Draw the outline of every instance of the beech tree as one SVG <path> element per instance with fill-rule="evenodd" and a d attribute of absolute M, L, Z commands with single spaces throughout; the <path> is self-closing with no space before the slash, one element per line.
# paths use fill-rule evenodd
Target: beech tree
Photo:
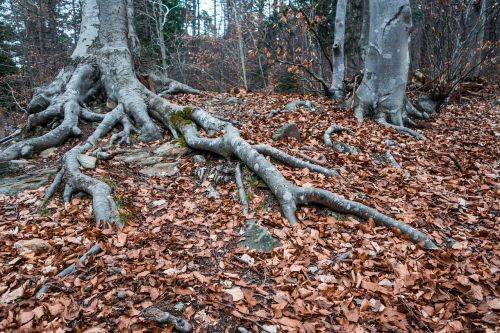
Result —
<path fill-rule="evenodd" d="M 387 1 L 369 1 L 369 22 L 368 43 L 366 49 L 363 79 L 355 95 L 355 117 L 361 121 L 368 115 L 380 122 L 394 127 L 420 138 L 418 133 L 404 127 L 410 121 L 409 117 L 410 113 L 419 114 L 406 98 L 406 88 L 410 63 L 409 48 L 410 31 L 412 24 L 411 10 L 409 0 L 391 0 Z"/>
<path fill-rule="evenodd" d="M 222 120 L 200 108 L 173 104 L 150 90 L 137 79 L 133 60 L 139 56 L 139 45 L 133 22 L 134 13 L 132 0 L 83 0 L 82 5 L 82 21 L 80 37 L 71 57 L 70 64 L 64 68 L 50 84 L 37 89 L 29 105 L 30 118 L 24 132 L 57 119 L 61 120 L 59 125 L 40 136 L 24 139 L 11 145 L 0 153 L 0 161 L 8 161 L 22 157 L 29 158 L 41 150 L 64 144 L 68 138 L 81 135 L 79 124 L 81 119 L 99 123 L 94 132 L 65 154 L 61 169 L 48 189 L 45 200 L 52 196 L 60 184 L 64 183 L 63 199 L 68 202 L 76 192 L 86 192 L 92 197 L 96 223 L 112 223 L 118 227 L 122 226 L 110 186 L 102 181 L 84 174 L 80 169 L 79 156 L 99 144 L 99 140 L 116 127 L 121 127 L 121 132 L 112 136 L 111 142 L 130 143 L 130 132 L 139 132 L 139 139 L 145 141 L 162 140 L 165 129 L 174 138 L 183 137 L 187 145 L 196 150 L 207 151 L 242 162 L 263 180 L 278 200 L 285 218 L 292 224 L 297 223 L 296 210 L 299 205 L 318 204 L 340 212 L 357 216 L 363 219 L 371 219 L 378 224 L 397 229 L 408 235 L 413 241 L 420 242 L 427 248 L 437 248 L 428 236 L 408 225 L 361 203 L 349 200 L 323 189 L 298 186 L 286 180 L 282 174 L 265 156 L 270 157 L 292 167 L 305 168 L 334 177 L 337 172 L 294 157 L 270 146 L 261 144 L 253 145 L 240 137 L 238 129 L 228 121 Z M 394 124 L 401 124 L 401 105 L 404 94 L 408 61 L 407 38 L 410 20 L 407 1 L 394 1 L 389 4 L 372 3 L 373 28 L 383 29 L 383 38 L 379 38 L 380 43 L 373 45 L 367 59 L 367 78 L 358 94 L 363 106 L 372 107 Z M 113 107 L 105 114 L 94 112 L 88 107 L 88 103 L 95 98 L 98 92 L 104 94 Z M 386 76 L 373 75 L 380 68 L 390 68 L 389 53 L 391 61 L 398 61 L 398 65 L 390 74 L 395 76 L 391 86 L 398 91 L 389 91 L 383 87 L 382 81 Z M 198 92 L 176 81 L 169 79 L 156 85 L 167 85 L 170 92 Z M 100 148 L 93 152 L 97 159 L 109 159 L 119 152 L 116 146 L 109 149 Z M 393 20 L 383 26 L 385 12 L 394 14 Z M 362 91 L 372 87 L 377 94 L 371 94 Z M 400 47 L 400 52 L 392 52 L 388 47 Z M 376 42 L 375 32 L 372 28 L 371 41 Z M 211 137 L 204 136 L 199 128 L 209 133 Z M 400 7 L 389 6 L 398 3 Z M 376 51 L 380 47 L 381 55 Z M 401 33 L 400 27 L 406 28 Z"/>

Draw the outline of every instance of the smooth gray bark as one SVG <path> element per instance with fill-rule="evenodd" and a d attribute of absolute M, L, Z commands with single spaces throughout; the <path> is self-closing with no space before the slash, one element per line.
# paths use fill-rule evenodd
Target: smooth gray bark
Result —
<path fill-rule="evenodd" d="M 332 83 L 330 89 L 330 94 L 336 99 L 343 99 L 345 96 L 345 88 L 344 84 L 345 68 L 344 43 L 345 39 L 345 26 L 346 16 L 347 0 L 338 0 L 337 2 L 335 22 L 335 33 L 333 47 L 333 52 L 332 63 L 333 67 L 332 76 Z"/>
<path fill-rule="evenodd" d="M 397 126 L 403 126 L 403 115 L 406 87 L 410 60 L 408 47 L 412 22 L 409 0 L 389 0 L 385 1 L 369 1 L 369 43 L 365 57 L 364 76 L 356 94 L 355 107 L 355 115 L 358 120 L 363 120 L 366 115 L 373 117 L 379 121 Z"/>

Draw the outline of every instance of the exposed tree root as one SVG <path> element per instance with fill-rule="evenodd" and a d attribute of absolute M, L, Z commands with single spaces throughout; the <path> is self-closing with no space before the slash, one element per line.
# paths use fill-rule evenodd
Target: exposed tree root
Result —
<path fill-rule="evenodd" d="M 78 257 L 78 262 L 79 266 L 84 266 L 88 258 L 101 252 L 101 246 L 97 242 L 84 254 L 79 258 Z M 55 276 L 55 279 L 59 279 L 67 276 L 73 273 L 79 269 L 75 263 L 67 267 L 62 271 Z M 49 290 L 52 285 L 52 281 L 49 281 L 42 286 L 38 291 L 35 296 L 35 297 L 39 299 L 43 297 Z"/>
<path fill-rule="evenodd" d="M 154 86 L 154 90 L 158 92 L 159 90 L 159 96 L 172 95 L 182 93 L 186 93 L 199 95 L 204 94 L 200 90 L 193 88 L 190 86 L 177 81 L 170 78 L 165 77 L 161 74 L 158 75 L 154 73 L 151 73 L 148 75 L 151 80 Z"/>
<path fill-rule="evenodd" d="M 401 169 L 401 167 L 394 157 L 393 156 L 391 152 L 391 148 L 389 146 L 386 152 L 386 158 L 388 161 L 393 167 L 397 169 Z"/>
<path fill-rule="evenodd" d="M 297 107 L 301 106 L 310 109 L 314 108 L 314 103 L 308 100 L 304 100 L 296 99 L 286 104 L 283 109 L 279 109 L 273 110 L 266 115 L 267 118 L 270 118 L 279 113 L 284 112 L 290 112 L 294 113 L 297 112 Z"/>
<path fill-rule="evenodd" d="M 282 163 L 290 166 L 296 168 L 306 168 L 311 171 L 323 174 L 327 176 L 337 176 L 339 175 L 337 171 L 332 169 L 328 169 L 324 167 L 302 160 L 287 154 L 284 152 L 271 146 L 263 144 L 258 145 L 254 145 L 253 148 L 262 154 L 271 157 L 276 160 Z"/>
<path fill-rule="evenodd" d="M 420 140 L 425 139 L 423 135 L 407 127 L 403 126 L 395 125 L 384 120 L 384 119 L 380 119 L 377 121 L 381 124 L 392 128 L 399 132 L 407 134 L 418 140 Z"/>
<path fill-rule="evenodd" d="M 431 249 L 437 248 L 427 235 L 400 221 L 394 219 L 360 203 L 346 199 L 328 191 L 311 187 L 299 187 L 287 181 L 278 169 L 269 162 L 259 150 L 263 150 L 261 146 L 253 146 L 240 137 L 238 130 L 230 124 L 214 117 L 205 111 L 197 108 L 187 110 L 163 100 L 162 103 L 164 114 L 176 119 L 176 127 L 183 134 L 187 144 L 194 149 L 209 151 L 227 157 L 235 157 L 244 163 L 266 183 L 279 202 L 285 218 L 292 224 L 298 223 L 296 213 L 297 205 L 318 204 L 346 214 L 351 214 L 366 219 L 372 219 L 378 224 L 391 228 L 397 228 L 403 233 L 409 235 L 413 241 L 422 242 L 425 247 Z M 210 138 L 200 136 L 196 124 L 207 132 L 222 133 L 220 137 Z"/>
<path fill-rule="evenodd" d="M 331 134 L 343 132 L 347 132 L 352 135 L 356 134 L 351 130 L 345 127 L 339 125 L 333 124 L 325 132 L 323 138 L 325 146 L 329 147 L 333 147 L 343 153 L 349 153 L 355 155 L 359 153 L 359 149 L 343 142 L 337 140 L 332 142 L 331 138 Z"/>
<path fill-rule="evenodd" d="M 95 146 L 97 140 L 102 137 L 110 131 L 120 122 L 123 124 L 123 138 L 128 139 L 129 127 L 130 122 L 123 111 L 123 106 L 120 104 L 112 111 L 107 114 L 91 136 L 83 143 L 74 147 L 66 153 L 63 159 L 63 168 L 56 176 L 52 184 L 47 191 L 43 203 L 44 204 L 49 200 L 64 179 L 65 185 L 63 196 L 65 202 L 70 201 L 72 194 L 78 191 L 84 192 L 92 196 L 93 200 L 93 209 L 96 220 L 96 223 L 103 223 L 110 222 L 119 227 L 124 226 L 120 220 L 118 210 L 112 196 L 112 189 L 105 183 L 84 174 L 80 171 L 80 164 L 77 158 L 79 154 L 81 154 Z"/>
<path fill-rule="evenodd" d="M 154 321 L 163 326 L 169 324 L 173 324 L 177 332 L 187 333 L 192 332 L 193 328 L 191 324 L 186 320 L 180 317 L 177 317 L 168 312 L 162 310 L 156 307 L 150 307 L 142 310 L 142 317 L 148 320 Z"/>
<path fill-rule="evenodd" d="M 236 165 L 235 170 L 235 178 L 238 189 L 238 191 L 239 197 L 243 207 L 243 213 L 244 215 L 248 215 L 249 211 L 249 204 L 247 198 L 247 197 L 244 186 L 242 172 L 241 167 L 239 161 Z"/>
<path fill-rule="evenodd" d="M 11 134 L 0 139 L 0 144 L 2 144 L 8 142 L 12 140 L 16 137 L 22 133 L 22 130 L 20 129 L 18 129 Z"/>

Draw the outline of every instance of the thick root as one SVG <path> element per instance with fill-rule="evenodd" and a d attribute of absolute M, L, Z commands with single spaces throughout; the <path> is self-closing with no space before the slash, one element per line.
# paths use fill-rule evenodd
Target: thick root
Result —
<path fill-rule="evenodd" d="M 313 102 L 312 102 L 308 100 L 303 100 L 297 99 L 288 103 L 284 106 L 283 110 L 279 109 L 273 110 L 266 115 L 266 118 L 270 118 L 279 113 L 284 112 L 290 112 L 294 113 L 297 112 L 297 107 L 304 107 L 311 110 L 315 107 Z"/>
<path fill-rule="evenodd" d="M 436 249 L 437 247 L 427 235 L 400 221 L 394 219 L 358 202 L 351 201 L 332 193 L 321 189 L 306 187 L 298 187 L 287 181 L 279 170 L 259 152 L 260 146 L 253 146 L 240 137 L 238 130 L 230 124 L 214 117 L 202 109 L 196 108 L 184 113 L 179 112 L 180 107 L 162 100 L 165 117 L 175 115 L 182 118 L 176 121 L 177 128 L 183 134 L 187 144 L 194 149 L 209 151 L 227 157 L 235 157 L 242 162 L 266 183 L 279 202 L 284 216 L 292 225 L 299 222 L 296 216 L 297 205 L 319 204 L 340 212 L 357 216 L 366 219 L 372 219 L 378 224 L 391 228 L 396 228 L 416 242 L 422 242 L 427 249 Z M 200 126 L 208 133 L 222 133 L 220 137 L 212 138 L 200 137 L 196 124 Z"/>
<path fill-rule="evenodd" d="M 339 151 L 343 153 L 349 153 L 354 155 L 358 154 L 360 150 L 357 148 L 337 140 L 332 142 L 331 138 L 331 134 L 343 132 L 347 132 L 352 135 L 356 134 L 351 130 L 345 127 L 339 125 L 333 124 L 326 130 L 324 134 L 323 139 L 325 146 L 329 147 L 333 147 Z"/>

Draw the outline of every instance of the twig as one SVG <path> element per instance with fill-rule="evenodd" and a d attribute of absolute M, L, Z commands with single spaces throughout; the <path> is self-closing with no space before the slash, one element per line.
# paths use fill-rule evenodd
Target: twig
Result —
<path fill-rule="evenodd" d="M 77 260 L 80 265 L 84 265 L 87 259 L 91 256 L 98 254 L 102 249 L 98 242 L 96 243 L 83 255 Z M 78 270 L 78 269 L 75 263 L 73 263 L 55 276 L 55 279 L 59 279 L 67 276 Z M 52 285 L 52 281 L 49 281 L 42 286 L 36 294 L 35 297 L 39 299 L 43 297 L 47 293 L 49 289 Z"/>
<path fill-rule="evenodd" d="M 0 144 L 7 142 L 11 140 L 15 137 L 21 134 L 22 132 L 22 130 L 20 129 L 18 129 L 11 134 L 1 139 L 0 140 Z"/>

